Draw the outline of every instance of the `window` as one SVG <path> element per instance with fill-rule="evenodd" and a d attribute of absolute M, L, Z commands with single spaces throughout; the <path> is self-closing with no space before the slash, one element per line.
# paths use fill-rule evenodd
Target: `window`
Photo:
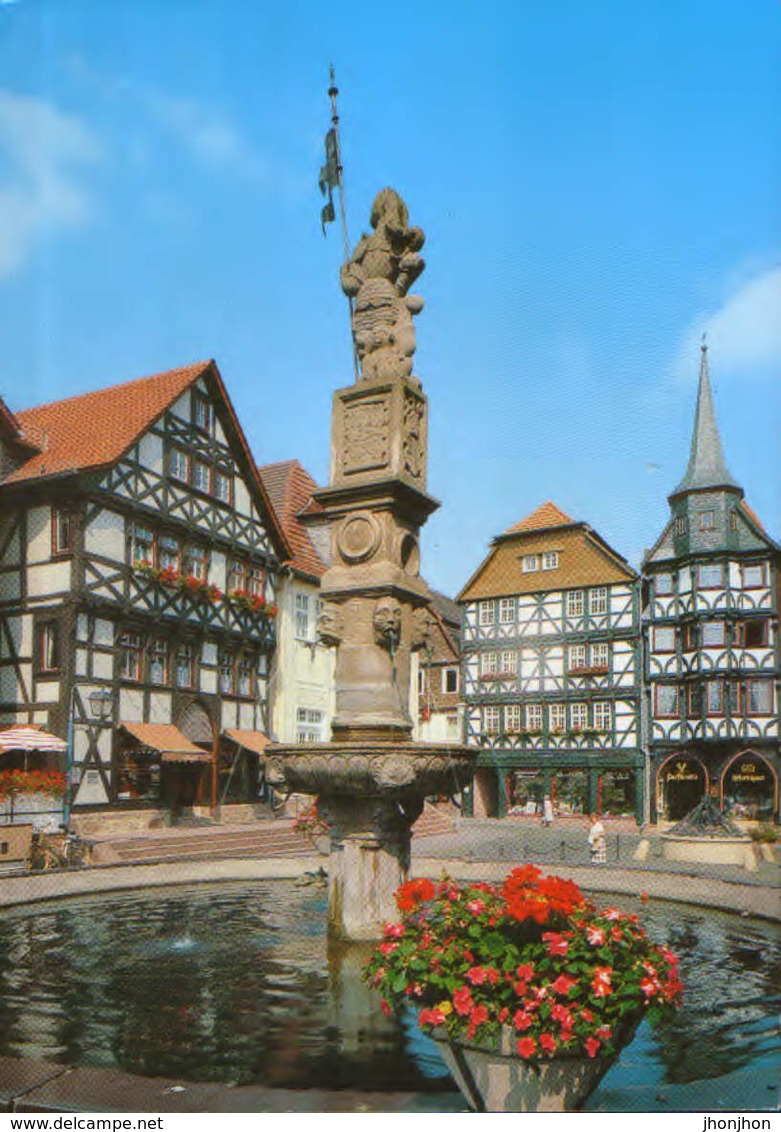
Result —
<path fill-rule="evenodd" d="M 710 564 L 702 564 L 698 566 L 698 584 L 701 589 L 708 589 L 719 588 L 722 584 L 722 567 L 720 563 Z"/>
<path fill-rule="evenodd" d="M 171 477 L 185 483 L 189 480 L 189 457 L 187 453 L 175 447 L 170 450 L 169 457 L 169 473 Z"/>
<path fill-rule="evenodd" d="M 668 626 L 653 626 L 653 651 L 670 653 L 675 651 L 675 640 L 676 632 L 674 627 Z"/>
<path fill-rule="evenodd" d="M 218 666 L 218 679 L 219 691 L 224 694 L 229 695 L 233 694 L 234 690 L 234 679 L 235 657 L 230 653 L 221 650 L 219 655 Z"/>
<path fill-rule="evenodd" d="M 607 587 L 598 587 L 590 591 L 589 606 L 591 614 L 605 614 L 607 611 Z"/>
<path fill-rule="evenodd" d="M 298 639 L 305 640 L 309 640 L 310 623 L 309 610 L 309 596 L 301 593 L 296 593 L 295 598 L 295 634 Z"/>
<path fill-rule="evenodd" d="M 660 684 L 655 686 L 655 714 L 661 718 L 677 718 L 679 714 L 679 707 L 678 690 L 677 686 L 671 685 Z"/>
<path fill-rule="evenodd" d="M 549 716 L 549 724 L 551 732 L 561 732 L 565 730 L 566 726 L 566 705 L 555 703 L 550 705 L 548 710 Z"/>
<path fill-rule="evenodd" d="M 145 562 L 151 565 L 154 564 L 154 537 L 151 529 L 140 524 L 134 524 L 131 531 L 131 564 L 135 565 Z"/>
<path fill-rule="evenodd" d="M 750 648 L 766 646 L 768 641 L 768 622 L 764 619 L 739 622 L 736 626 L 736 640 L 739 647 Z"/>
<path fill-rule="evenodd" d="M 195 546 L 190 546 L 185 549 L 182 558 L 182 567 L 185 574 L 204 580 L 206 579 L 207 565 L 207 561 L 206 552 L 203 548 Z"/>
<path fill-rule="evenodd" d="M 52 514 L 52 555 L 69 553 L 72 549 L 72 519 L 69 512 L 55 507 Z"/>
<path fill-rule="evenodd" d="M 737 520 L 737 512 L 732 508 L 729 512 L 729 529 L 733 531 L 737 531 L 738 527 Z"/>
<path fill-rule="evenodd" d="M 570 705 L 570 722 L 573 730 L 582 730 L 588 726 L 588 704 L 579 702 Z"/>
<path fill-rule="evenodd" d="M 459 672 L 457 667 L 449 667 L 444 669 L 443 674 L 443 691 L 446 693 L 454 693 L 458 691 L 458 680 Z"/>
<path fill-rule="evenodd" d="M 500 710 L 498 706 L 488 706 L 483 709 L 483 729 L 486 734 L 498 734 L 500 725 Z"/>
<path fill-rule="evenodd" d="M 547 552 L 542 555 L 542 570 L 552 570 L 558 568 L 559 562 L 559 557 L 558 552 Z"/>
<path fill-rule="evenodd" d="M 687 524 L 686 517 L 684 516 L 677 516 L 675 519 L 675 533 L 680 535 L 685 533 Z"/>
<path fill-rule="evenodd" d="M 705 683 L 705 700 L 706 710 L 708 715 L 718 715 L 723 714 L 724 708 L 724 686 L 721 680 L 710 680 Z"/>
<path fill-rule="evenodd" d="M 248 697 L 252 696 L 253 692 L 253 664 L 251 656 L 243 654 L 239 656 L 237 664 L 237 694 L 241 696 Z"/>
<path fill-rule="evenodd" d="M 584 669 L 587 665 L 587 654 L 586 645 L 573 645 L 568 647 L 568 669 L 573 670 Z"/>
<path fill-rule="evenodd" d="M 713 531 L 715 528 L 715 510 L 706 510 L 699 513 L 699 526 L 701 531 Z"/>
<path fill-rule="evenodd" d="M 746 715 L 753 716 L 763 716 L 772 714 L 773 694 L 773 685 L 771 679 L 748 679 L 743 686 L 743 708 Z"/>
<path fill-rule="evenodd" d="M 743 588 L 759 588 L 765 585 L 765 563 L 755 563 L 753 564 L 744 564 L 742 569 Z"/>
<path fill-rule="evenodd" d="M 194 685 L 194 649 L 190 644 L 182 643 L 177 646 L 176 651 L 176 685 L 180 688 L 192 688 Z"/>
<path fill-rule="evenodd" d="M 725 623 L 722 621 L 706 621 L 702 623 L 702 643 L 703 647 L 716 646 L 724 645 L 726 640 Z"/>
<path fill-rule="evenodd" d="M 502 674 L 515 674 L 517 670 L 517 655 L 514 651 L 506 650 L 501 652 L 501 670 Z"/>
<path fill-rule="evenodd" d="M 697 625 L 693 622 L 687 622 L 682 627 L 681 632 L 682 648 L 684 652 L 690 652 L 696 650 L 697 646 Z"/>
<path fill-rule="evenodd" d="M 536 572 L 539 568 L 539 555 L 524 555 L 522 558 L 522 573 Z"/>
<path fill-rule="evenodd" d="M 702 715 L 703 692 L 702 686 L 698 684 L 688 685 L 686 692 L 686 696 L 687 718 L 698 718 Z"/>
<path fill-rule="evenodd" d="M 149 654 L 149 682 L 156 685 L 165 685 L 168 681 L 168 645 L 165 639 L 155 639 L 150 643 Z"/>
<path fill-rule="evenodd" d="M 482 676 L 490 676 L 497 674 L 498 662 L 498 654 L 495 652 L 482 652 L 480 659 L 480 671 Z"/>
<path fill-rule="evenodd" d="M 265 592 L 265 573 L 262 568 L 255 566 L 248 566 L 246 572 L 246 589 L 254 596 L 264 596 Z"/>
<path fill-rule="evenodd" d="M 44 672 L 54 672 L 60 669 L 59 623 L 51 620 L 40 625 L 39 630 L 39 648 L 38 657 L 40 670 Z"/>
<path fill-rule="evenodd" d="M 674 591 L 674 587 L 673 574 L 666 572 L 657 574 L 654 580 L 654 592 L 657 597 L 671 595 Z"/>
<path fill-rule="evenodd" d="M 117 640 L 119 664 L 119 678 L 131 681 L 141 681 L 141 666 L 142 650 L 140 634 L 127 632 L 120 635 Z"/>
<path fill-rule="evenodd" d="M 499 621 L 503 624 L 513 623 L 515 619 L 515 601 L 513 597 L 499 599 Z"/>
<path fill-rule="evenodd" d="M 593 703 L 593 720 L 594 728 L 599 731 L 610 732 L 612 728 L 612 705 L 606 701 L 598 701 Z"/>
<path fill-rule="evenodd" d="M 180 550 L 179 545 L 177 540 L 169 536 L 160 536 L 158 540 L 158 564 L 161 569 L 175 570 L 179 570 Z"/>
<path fill-rule="evenodd" d="M 193 461 L 193 477 L 192 482 L 194 487 L 201 492 L 208 493 L 211 491 L 211 467 L 203 461 L 197 459 Z"/>
<path fill-rule="evenodd" d="M 608 668 L 609 664 L 609 654 L 607 641 L 602 643 L 596 643 L 591 646 L 591 666 L 595 668 Z"/>
<path fill-rule="evenodd" d="M 508 704 L 505 708 L 505 730 L 509 733 L 515 733 L 521 730 L 521 708 L 519 704 Z"/>
<path fill-rule="evenodd" d="M 228 591 L 232 591 L 245 589 L 246 581 L 246 568 L 245 564 L 237 561 L 233 561 L 229 564 L 228 571 Z"/>
<path fill-rule="evenodd" d="M 213 479 L 214 487 L 214 496 L 221 501 L 230 504 L 232 501 L 232 477 L 220 471 L 215 470 Z"/>
<path fill-rule="evenodd" d="M 196 427 L 205 432 L 210 432 L 212 416 L 211 409 L 211 405 L 208 399 L 202 395 L 195 393 L 193 397 L 193 421 Z"/>
<path fill-rule="evenodd" d="M 324 714 L 321 710 L 307 708 L 298 708 L 296 713 L 297 733 L 297 743 L 316 743 L 322 741 L 322 734 Z"/>
<path fill-rule="evenodd" d="M 480 625 L 490 625 L 494 624 L 495 618 L 495 607 L 493 601 L 483 601 L 479 603 L 479 621 Z"/>
<path fill-rule="evenodd" d="M 525 710 L 526 726 L 529 731 L 541 731 L 543 728 L 543 709 L 541 704 L 528 704 Z"/>
<path fill-rule="evenodd" d="M 584 609 L 584 596 L 583 591 L 567 591 L 566 596 L 566 612 L 568 616 L 573 617 L 582 616 Z"/>

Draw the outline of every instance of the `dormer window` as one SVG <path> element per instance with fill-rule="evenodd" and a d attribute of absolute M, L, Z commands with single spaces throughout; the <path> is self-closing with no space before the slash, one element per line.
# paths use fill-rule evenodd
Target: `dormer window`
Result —
<path fill-rule="evenodd" d="M 535 572 L 539 570 L 539 555 L 524 555 L 522 559 L 522 572 L 525 573 Z"/>
<path fill-rule="evenodd" d="M 705 531 L 713 531 L 715 528 L 715 511 L 711 510 L 705 510 L 700 513 L 699 522 L 700 530 Z"/>
<path fill-rule="evenodd" d="M 559 554 L 555 551 L 542 553 L 542 570 L 552 570 L 558 568 L 559 562 Z"/>

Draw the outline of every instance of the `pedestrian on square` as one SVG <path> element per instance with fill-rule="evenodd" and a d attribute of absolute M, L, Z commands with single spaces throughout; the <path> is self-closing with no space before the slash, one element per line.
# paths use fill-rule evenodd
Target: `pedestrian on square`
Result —
<path fill-rule="evenodd" d="M 588 840 L 590 852 L 590 860 L 592 864 L 602 864 L 606 863 L 606 836 L 604 827 L 597 814 L 590 814 L 591 825 L 588 835 Z"/>
<path fill-rule="evenodd" d="M 552 802 L 550 797 L 547 793 L 544 797 L 543 805 L 542 824 L 543 826 L 548 827 L 552 826 L 553 820 L 553 811 Z"/>

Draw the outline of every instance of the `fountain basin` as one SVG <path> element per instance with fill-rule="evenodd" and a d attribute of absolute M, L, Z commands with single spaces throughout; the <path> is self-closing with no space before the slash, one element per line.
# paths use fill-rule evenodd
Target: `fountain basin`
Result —
<path fill-rule="evenodd" d="M 733 837 L 710 837 L 698 836 L 690 837 L 672 834 L 661 834 L 664 857 L 669 860 L 683 862 L 716 865 L 732 865 L 745 868 L 755 867 L 753 844 L 750 838 L 741 836 Z"/>

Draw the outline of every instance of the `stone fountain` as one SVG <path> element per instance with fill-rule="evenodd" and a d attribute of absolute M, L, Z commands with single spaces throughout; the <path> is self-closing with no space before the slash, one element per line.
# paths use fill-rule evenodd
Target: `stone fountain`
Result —
<path fill-rule="evenodd" d="M 424 269 L 422 229 L 409 226 L 407 205 L 393 189 L 384 189 L 375 199 L 371 215 L 372 234 L 364 235 L 341 270 L 341 286 L 351 300 L 353 338 L 360 371 L 355 383 L 334 393 L 329 486 L 315 493 L 331 530 L 331 565 L 322 579 L 323 608 L 319 625 L 319 640 L 336 649 L 336 709 L 330 743 L 269 747 L 266 772 L 272 785 L 317 796 L 319 813 L 330 823 L 329 933 L 345 940 L 377 940 L 384 924 L 397 916 L 393 893 L 408 874 L 412 827 L 428 794 L 455 794 L 470 780 L 475 752 L 465 746 L 413 742 L 409 698 L 412 653 L 425 645 L 430 626 L 428 587 L 420 574 L 419 529 L 439 504 L 427 492 L 427 399 L 411 369 L 416 339 L 412 316 L 422 311 L 423 299 L 407 292 Z"/>

